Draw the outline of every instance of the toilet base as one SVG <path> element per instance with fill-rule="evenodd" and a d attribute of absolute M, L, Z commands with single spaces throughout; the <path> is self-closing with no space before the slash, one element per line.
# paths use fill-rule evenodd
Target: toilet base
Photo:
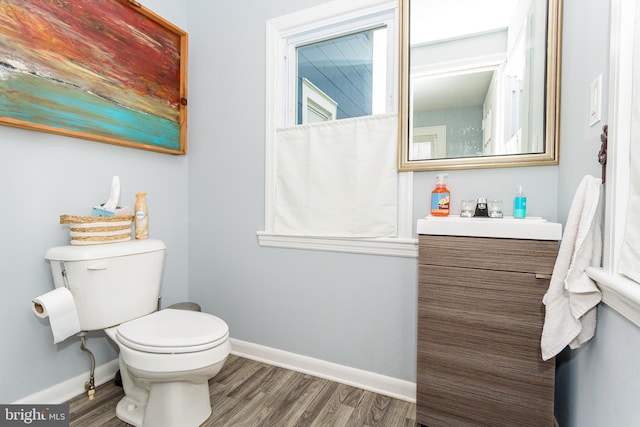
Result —
<path fill-rule="evenodd" d="M 139 406 L 131 399 L 126 396 L 124 396 L 118 403 L 116 407 L 116 414 L 118 418 L 127 423 L 137 427 L 141 427 L 144 416 L 145 406 Z"/>
<path fill-rule="evenodd" d="M 116 336 L 117 328 L 105 329 L 106 334 L 117 343 L 120 349 L 119 365 L 125 395 L 116 406 L 116 416 L 126 423 L 139 427 L 199 427 L 211 414 L 211 400 L 208 380 L 216 375 L 221 369 L 230 353 L 230 344 L 228 338 L 221 345 L 196 353 L 195 365 L 201 367 L 188 370 L 167 370 L 180 364 L 185 365 L 184 356 L 191 357 L 193 353 L 164 354 L 154 353 L 146 353 L 142 354 L 119 343 Z M 145 370 L 139 366 L 145 366 Z"/>
<path fill-rule="evenodd" d="M 118 418 L 127 423 L 137 427 L 171 427 L 175 426 L 190 427 L 200 426 L 211 414 L 211 408 L 208 382 L 201 383 L 183 382 L 171 382 L 167 383 L 156 383 L 151 387 L 148 400 L 145 406 L 140 405 L 126 395 L 117 403 L 116 414 Z"/>

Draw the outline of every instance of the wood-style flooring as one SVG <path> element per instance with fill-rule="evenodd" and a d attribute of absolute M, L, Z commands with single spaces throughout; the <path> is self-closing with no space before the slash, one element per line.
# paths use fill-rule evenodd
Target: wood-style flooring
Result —
<path fill-rule="evenodd" d="M 301 373 L 230 355 L 219 374 L 209 381 L 213 415 L 202 425 L 206 427 L 286 427 L 290 426 L 365 427 L 396 427 L 415 426 L 415 404 Z M 97 388 L 94 400 L 90 401 L 84 394 L 69 401 L 70 427 L 128 426 L 115 416 L 115 406 L 123 394 L 122 388 L 115 386 L 111 381 Z"/>

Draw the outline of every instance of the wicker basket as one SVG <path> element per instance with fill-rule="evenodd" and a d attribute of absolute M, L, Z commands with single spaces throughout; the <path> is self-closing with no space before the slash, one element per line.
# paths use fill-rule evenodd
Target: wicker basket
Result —
<path fill-rule="evenodd" d="M 131 224 L 134 216 L 122 216 L 106 218 L 102 217 L 84 216 L 60 215 L 60 224 L 68 224 L 70 227 L 70 243 L 73 245 L 87 245 L 111 243 L 122 242 L 131 240 Z"/>

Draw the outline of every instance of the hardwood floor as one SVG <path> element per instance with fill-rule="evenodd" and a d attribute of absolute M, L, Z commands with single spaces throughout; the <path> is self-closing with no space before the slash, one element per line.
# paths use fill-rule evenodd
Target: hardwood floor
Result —
<path fill-rule="evenodd" d="M 206 427 L 286 427 L 290 426 L 367 427 L 415 427 L 415 404 L 410 403 L 342 384 L 231 355 L 227 360 L 221 372 L 209 381 L 213 415 L 202 425 Z M 69 401 L 70 427 L 85 427 L 104 426 L 111 427 L 128 425 L 115 416 L 115 406 L 123 394 L 122 388 L 115 386 L 111 381 L 97 388 L 94 401 L 89 401 L 84 394 Z"/>

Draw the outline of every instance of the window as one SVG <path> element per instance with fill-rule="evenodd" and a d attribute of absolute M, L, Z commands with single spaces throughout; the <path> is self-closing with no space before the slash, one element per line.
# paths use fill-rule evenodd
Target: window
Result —
<path fill-rule="evenodd" d="M 337 112 L 333 119 L 358 117 L 386 112 L 386 68 L 388 63 L 393 64 L 393 60 L 389 61 L 387 57 L 387 27 L 378 28 L 319 41 L 296 48 L 296 66 L 298 86 L 298 124 L 306 123 L 303 119 L 306 112 L 304 105 L 305 98 L 304 93 L 312 88 L 334 104 Z"/>
<path fill-rule="evenodd" d="M 278 152 L 276 145 L 278 130 L 301 124 L 312 127 L 316 121 L 338 120 L 397 111 L 398 67 L 397 2 L 385 0 L 359 0 L 347 2 L 339 0 L 268 21 L 267 26 L 266 158 L 265 173 L 265 230 L 258 232 L 260 245 L 414 257 L 417 253 L 416 241 L 412 235 L 412 176 L 408 173 L 397 174 L 397 237 L 368 238 L 320 237 L 309 235 L 278 235 L 275 231 Z"/>

